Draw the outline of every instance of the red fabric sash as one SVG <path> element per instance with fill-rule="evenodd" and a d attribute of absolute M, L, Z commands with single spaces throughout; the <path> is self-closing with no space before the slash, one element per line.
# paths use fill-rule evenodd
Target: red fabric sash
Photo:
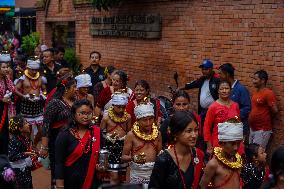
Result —
<path fill-rule="evenodd" d="M 68 122 L 68 120 L 60 120 L 62 121 L 53 122 L 55 123 L 51 124 L 51 128 L 60 128 L 67 124 Z"/>
<path fill-rule="evenodd" d="M 98 158 L 98 153 L 100 146 L 100 128 L 95 126 L 93 126 L 93 136 L 91 137 L 95 137 L 96 141 L 92 143 L 92 150 L 87 173 L 82 189 L 89 189 L 91 186 L 93 180 L 94 172 L 95 174 L 96 165 Z M 81 141 L 83 145 L 82 145 L 79 143 L 75 149 L 67 158 L 66 163 L 65 161 L 65 166 L 70 166 L 75 162 L 82 156 L 84 152 L 84 148 L 81 146 L 85 146 L 87 142 L 89 137 L 90 131 L 87 131 L 84 135 Z"/>
<path fill-rule="evenodd" d="M 200 178 L 202 170 L 204 166 L 204 154 L 200 149 L 196 148 L 195 147 L 196 151 L 196 155 L 199 160 L 199 161 L 196 165 L 195 163 L 194 174 L 194 180 L 191 188 L 193 189 L 197 189 L 199 185 Z"/>

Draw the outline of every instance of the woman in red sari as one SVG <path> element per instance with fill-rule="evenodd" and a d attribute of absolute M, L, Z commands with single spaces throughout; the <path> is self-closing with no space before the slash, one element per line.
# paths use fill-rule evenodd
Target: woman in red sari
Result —
<path fill-rule="evenodd" d="M 99 155 L 100 148 L 101 144 L 101 135 L 100 128 L 96 126 L 90 125 L 93 117 L 93 108 L 91 103 L 87 99 L 82 99 L 74 103 L 71 109 L 71 113 L 73 120 L 66 129 L 60 132 L 57 138 L 55 148 L 55 168 L 56 188 L 77 189 L 93 189 L 98 188 L 101 183 L 96 174 L 97 172 L 96 167 Z"/>
<path fill-rule="evenodd" d="M 228 81 L 221 81 L 219 85 L 219 99 L 210 105 L 208 111 L 206 115 L 204 126 L 204 140 L 207 144 L 207 153 L 212 154 L 213 150 L 214 147 L 218 147 L 219 146 L 218 135 L 218 123 L 222 123 L 229 119 L 238 117 L 240 116 L 240 112 L 238 104 L 230 100 L 231 85 Z M 243 145 L 240 152 L 241 154 L 243 151 Z"/>
<path fill-rule="evenodd" d="M 127 87 L 127 85 L 128 77 L 126 73 L 120 70 L 114 72 L 112 78 L 112 86 L 109 86 L 103 89 L 100 93 L 97 99 L 97 101 L 95 109 L 95 116 L 99 117 L 100 116 L 102 115 L 104 111 L 108 110 L 109 107 L 111 107 L 111 98 L 113 93 L 116 92 L 123 92 L 128 94 L 129 96 L 129 100 L 132 100 L 134 95 L 131 89 Z"/>
<path fill-rule="evenodd" d="M 155 119 L 156 124 L 160 126 L 162 115 L 160 108 L 160 100 L 158 99 L 150 98 L 150 87 L 147 81 L 143 80 L 136 81 L 134 91 L 135 99 L 131 101 L 129 101 L 126 107 L 126 111 L 131 115 L 131 121 L 133 125 L 135 123 L 136 119 L 134 112 L 134 108 L 141 103 L 145 103 L 145 101 L 150 102 L 154 105 L 154 109 Z"/>

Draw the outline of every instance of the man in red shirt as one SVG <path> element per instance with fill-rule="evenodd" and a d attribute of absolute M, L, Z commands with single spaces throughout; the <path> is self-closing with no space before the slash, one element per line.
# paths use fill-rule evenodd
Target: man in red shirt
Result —
<path fill-rule="evenodd" d="M 267 88 L 266 85 L 268 79 L 268 75 L 266 71 L 260 70 L 255 73 L 253 77 L 253 83 L 256 89 L 257 90 L 253 93 L 252 100 L 252 109 L 249 116 L 250 133 L 249 142 L 252 143 L 256 143 L 260 145 L 265 149 L 272 133 L 272 116 L 276 114 L 278 110 L 276 103 L 276 99 L 275 95 L 272 90 Z"/>

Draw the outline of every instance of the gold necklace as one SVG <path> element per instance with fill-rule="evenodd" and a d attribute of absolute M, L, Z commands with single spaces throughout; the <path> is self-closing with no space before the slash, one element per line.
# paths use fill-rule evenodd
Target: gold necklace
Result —
<path fill-rule="evenodd" d="M 148 134 L 141 133 L 139 127 L 139 123 L 136 121 L 133 126 L 133 132 L 135 135 L 136 136 L 141 139 L 145 141 L 149 141 L 154 140 L 158 137 L 159 131 L 156 125 L 154 124 L 156 123 L 153 123 L 152 128 L 152 133 L 150 135 Z"/>
<path fill-rule="evenodd" d="M 236 161 L 233 162 L 228 160 L 222 156 L 222 148 L 218 147 L 215 147 L 214 150 L 214 154 L 219 161 L 225 165 L 232 169 L 240 169 L 242 166 L 242 159 L 241 157 L 237 152 L 235 156 L 236 160 Z"/>
<path fill-rule="evenodd" d="M 24 71 L 25 77 L 26 75 L 29 79 L 33 80 L 37 80 L 39 78 L 40 74 L 38 71 L 35 76 L 31 76 L 28 72 L 28 70 L 26 70 Z"/>
<path fill-rule="evenodd" d="M 112 121 L 114 121 L 116 123 L 123 123 L 127 121 L 128 119 L 128 114 L 125 110 L 124 112 L 124 115 L 121 117 L 117 117 L 114 112 L 113 109 L 113 107 L 110 107 L 108 110 L 108 115 Z"/>

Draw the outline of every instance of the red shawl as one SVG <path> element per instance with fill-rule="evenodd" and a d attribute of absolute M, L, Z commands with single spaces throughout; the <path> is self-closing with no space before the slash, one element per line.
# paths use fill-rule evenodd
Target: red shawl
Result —
<path fill-rule="evenodd" d="M 87 173 L 82 189 L 89 189 L 91 186 L 93 180 L 94 172 L 95 174 L 96 165 L 98 158 L 98 152 L 100 148 L 100 128 L 93 125 L 92 130 L 93 128 L 93 132 L 92 141 L 94 137 L 95 139 L 95 141 L 93 141 L 91 155 L 88 167 L 88 169 Z M 65 161 L 65 166 L 70 166 L 78 160 L 84 153 L 84 148 L 86 145 L 88 141 L 89 136 L 91 133 L 90 129 L 89 131 L 86 132 L 81 140 L 81 141 L 83 145 L 82 145 L 79 143 L 75 149 L 67 158 L 66 163 Z"/>

